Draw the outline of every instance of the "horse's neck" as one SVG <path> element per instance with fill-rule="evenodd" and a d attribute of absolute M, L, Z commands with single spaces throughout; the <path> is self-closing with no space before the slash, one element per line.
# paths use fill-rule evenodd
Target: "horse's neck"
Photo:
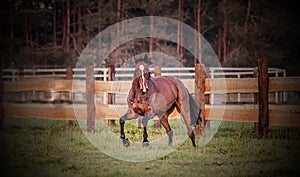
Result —
<path fill-rule="evenodd" d="M 138 80 L 137 79 L 133 81 L 132 86 L 130 92 L 128 96 L 128 98 L 130 101 L 134 101 L 138 99 L 139 95 L 141 95 L 141 92 L 138 84 Z"/>
<path fill-rule="evenodd" d="M 153 77 L 151 77 L 148 82 L 148 91 L 150 94 L 157 91 L 158 86 L 159 87 L 156 83 Z"/>
<path fill-rule="evenodd" d="M 132 88 L 131 88 L 135 93 L 139 93 L 140 91 L 140 89 L 138 79 L 135 79 L 132 84 Z"/>

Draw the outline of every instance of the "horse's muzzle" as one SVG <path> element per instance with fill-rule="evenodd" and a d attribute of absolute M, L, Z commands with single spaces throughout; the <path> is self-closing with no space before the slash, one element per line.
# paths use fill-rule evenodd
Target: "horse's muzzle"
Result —
<path fill-rule="evenodd" d="M 148 88 L 143 89 L 141 90 L 142 94 L 143 95 L 147 93 L 148 92 Z"/>

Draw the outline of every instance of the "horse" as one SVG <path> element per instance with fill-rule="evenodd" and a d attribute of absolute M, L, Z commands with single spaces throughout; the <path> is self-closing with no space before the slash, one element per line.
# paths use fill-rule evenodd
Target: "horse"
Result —
<path fill-rule="evenodd" d="M 161 124 L 164 127 L 169 138 L 169 145 L 172 145 L 173 133 L 168 121 L 168 117 L 173 111 L 175 107 L 182 117 L 185 123 L 187 129 L 188 135 L 191 140 L 194 147 L 196 147 L 195 139 L 195 135 L 191 126 L 201 123 L 202 119 L 200 116 L 200 108 L 180 79 L 169 76 L 161 76 L 151 77 L 151 73 L 147 64 L 143 61 L 138 61 L 135 68 L 134 78 L 127 99 L 128 111 L 119 119 L 120 127 L 120 137 L 125 147 L 130 146 L 130 142 L 125 136 L 124 129 L 125 121 L 135 119 L 142 116 L 143 134 L 143 139 L 142 146 L 145 147 L 151 145 L 148 139 L 147 128 L 148 121 L 156 116 L 159 118 Z"/>

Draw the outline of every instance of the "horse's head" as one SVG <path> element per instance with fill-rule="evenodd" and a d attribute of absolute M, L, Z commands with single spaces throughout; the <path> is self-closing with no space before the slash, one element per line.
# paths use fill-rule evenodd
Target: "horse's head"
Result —
<path fill-rule="evenodd" d="M 140 90 L 141 90 L 143 94 L 147 93 L 148 89 L 148 83 L 151 76 L 151 75 L 148 65 L 144 62 L 138 62 L 136 65 L 134 79 L 135 77 L 135 81 L 136 80 Z"/>

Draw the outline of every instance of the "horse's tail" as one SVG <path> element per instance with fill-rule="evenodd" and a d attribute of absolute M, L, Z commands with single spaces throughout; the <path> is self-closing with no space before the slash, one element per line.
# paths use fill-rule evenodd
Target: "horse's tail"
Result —
<path fill-rule="evenodd" d="M 188 96 L 189 103 L 189 107 L 190 108 L 186 107 L 182 110 L 186 110 L 186 112 L 188 108 L 190 112 L 190 115 L 191 125 L 195 125 L 200 124 L 201 121 L 202 123 L 202 119 L 200 115 L 201 111 L 201 110 L 198 104 L 189 92 L 187 88 L 185 86 L 182 81 L 175 77 L 170 77 L 168 78 L 172 79 L 177 86 L 179 90 L 178 90 L 181 94 L 182 95 Z"/>
<path fill-rule="evenodd" d="M 190 93 L 187 94 L 189 94 L 189 98 L 190 114 L 191 123 L 192 125 L 196 125 L 200 124 L 201 121 L 202 123 L 201 115 L 200 117 L 201 110 L 198 104 L 194 99 Z"/>

